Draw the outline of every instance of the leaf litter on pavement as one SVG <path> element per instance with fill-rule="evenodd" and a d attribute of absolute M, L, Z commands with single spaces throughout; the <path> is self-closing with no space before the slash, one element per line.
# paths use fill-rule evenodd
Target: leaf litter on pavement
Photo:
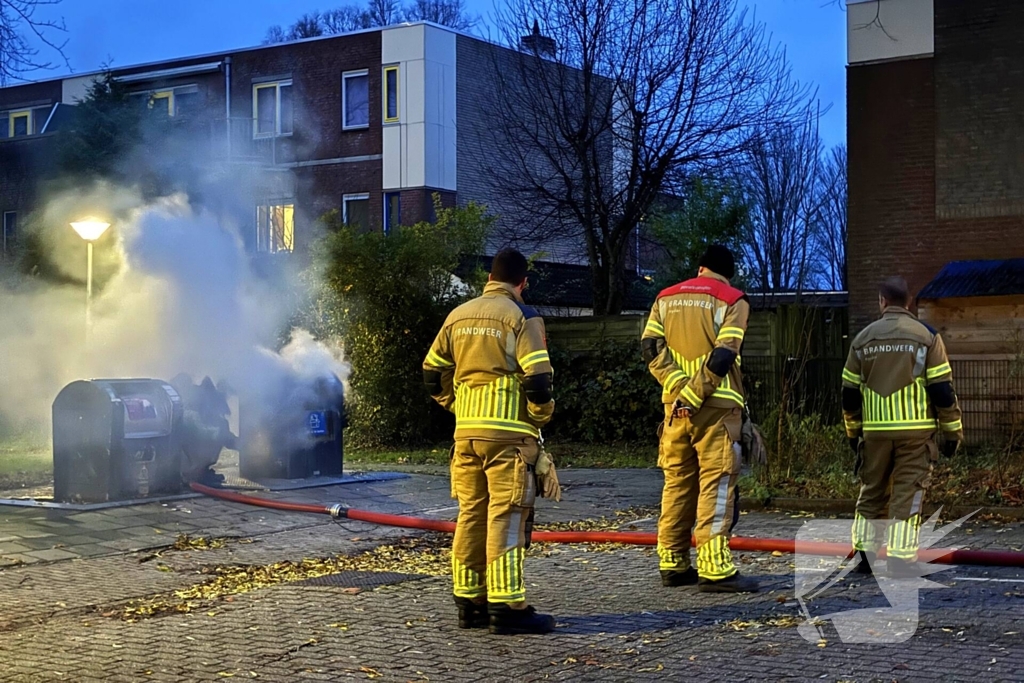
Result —
<path fill-rule="evenodd" d="M 213 577 L 195 585 L 158 596 L 130 601 L 118 609 L 103 613 L 103 616 L 117 617 L 130 622 L 163 614 L 192 612 L 219 600 L 233 602 L 232 596 L 276 585 L 325 576 L 345 571 L 378 572 L 396 572 L 410 574 L 445 575 L 450 572 L 450 541 L 448 537 L 436 534 L 402 539 L 392 545 L 380 546 L 356 555 L 325 558 L 307 558 L 297 562 L 285 561 L 264 565 L 230 565 L 207 568 L 202 572 Z M 344 589 L 346 593 L 359 593 L 359 589 Z"/>

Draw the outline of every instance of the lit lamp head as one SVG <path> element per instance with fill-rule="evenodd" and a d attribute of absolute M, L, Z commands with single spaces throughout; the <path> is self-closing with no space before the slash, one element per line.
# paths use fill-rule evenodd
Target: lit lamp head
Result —
<path fill-rule="evenodd" d="M 81 238 L 89 242 L 96 241 L 110 226 L 110 224 L 95 218 L 90 217 L 82 220 L 70 223 L 71 226 Z"/>

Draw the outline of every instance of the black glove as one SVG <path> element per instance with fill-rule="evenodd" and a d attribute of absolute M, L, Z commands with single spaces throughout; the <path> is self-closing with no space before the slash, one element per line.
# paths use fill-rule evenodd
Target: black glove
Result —
<path fill-rule="evenodd" d="M 856 455 L 859 451 L 859 448 L 861 437 L 848 437 L 848 441 L 852 450 Z"/>
<path fill-rule="evenodd" d="M 960 441 L 958 440 L 946 439 L 942 445 L 942 454 L 944 457 L 951 458 L 956 454 L 960 445 Z"/>

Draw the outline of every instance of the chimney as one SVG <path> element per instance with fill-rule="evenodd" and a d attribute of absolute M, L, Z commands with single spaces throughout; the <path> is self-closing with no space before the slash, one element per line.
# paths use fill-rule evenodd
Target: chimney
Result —
<path fill-rule="evenodd" d="M 539 24 L 535 18 L 532 30 L 532 34 L 521 37 L 520 44 L 521 51 L 531 53 L 540 57 L 551 59 L 556 58 L 556 50 L 557 46 L 555 40 L 540 33 Z"/>

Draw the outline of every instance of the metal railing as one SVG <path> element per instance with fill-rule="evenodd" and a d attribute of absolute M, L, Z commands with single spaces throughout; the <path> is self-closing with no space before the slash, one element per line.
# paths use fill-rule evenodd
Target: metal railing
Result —
<path fill-rule="evenodd" d="M 221 157 L 230 161 L 267 164 L 275 165 L 278 160 L 278 148 L 281 137 L 272 135 L 255 136 L 254 131 L 256 123 L 255 119 L 243 117 L 234 117 L 227 119 L 223 118 L 210 120 L 210 140 L 215 152 Z"/>

